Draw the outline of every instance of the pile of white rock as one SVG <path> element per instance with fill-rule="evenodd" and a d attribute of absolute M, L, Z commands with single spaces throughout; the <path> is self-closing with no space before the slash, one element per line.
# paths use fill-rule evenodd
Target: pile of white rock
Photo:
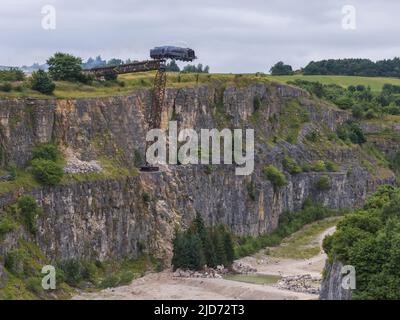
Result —
<path fill-rule="evenodd" d="M 99 172 L 103 169 L 102 168 L 98 161 L 93 160 L 88 162 L 86 161 L 82 161 L 76 158 L 73 158 L 68 160 L 66 165 L 64 168 L 64 172 L 68 174 L 87 173 L 95 172 Z"/>
<path fill-rule="evenodd" d="M 321 279 L 317 277 L 313 277 L 309 274 L 304 275 L 288 276 L 283 278 L 279 280 L 276 286 L 281 289 L 288 290 L 305 293 L 314 294 L 319 294 L 320 290 L 320 285 Z"/>
<path fill-rule="evenodd" d="M 173 273 L 173 277 L 186 278 L 215 278 L 220 279 L 224 276 L 223 275 L 229 272 L 230 271 L 223 266 L 224 265 L 220 265 L 215 268 L 215 269 L 207 267 L 206 267 L 201 271 L 184 270 L 179 268 Z"/>
<path fill-rule="evenodd" d="M 254 268 L 249 265 L 241 263 L 242 262 L 234 262 L 232 266 L 232 270 L 237 273 L 242 274 L 250 274 L 258 272 L 256 271 L 258 270 Z"/>

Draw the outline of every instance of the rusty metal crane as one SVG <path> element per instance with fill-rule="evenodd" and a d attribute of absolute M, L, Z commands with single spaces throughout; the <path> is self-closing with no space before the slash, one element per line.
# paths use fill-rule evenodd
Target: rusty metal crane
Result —
<path fill-rule="evenodd" d="M 146 119 L 150 129 L 160 128 L 161 120 L 165 97 L 167 76 L 166 73 L 166 61 L 169 59 L 185 61 L 193 61 L 196 57 L 194 51 L 189 48 L 182 48 L 170 46 L 165 46 L 161 47 L 156 47 L 150 51 L 150 55 L 153 60 L 150 60 L 112 66 L 107 66 L 88 69 L 84 69 L 82 72 L 94 74 L 97 80 L 104 80 L 108 78 L 116 78 L 118 74 L 122 74 L 151 71 L 157 70 L 155 77 L 153 91 L 152 106 L 147 115 Z M 146 165 L 141 168 L 141 172 L 150 172 L 159 171 L 158 167 L 149 166 L 146 161 Z M 146 151 L 148 146 L 146 145 Z"/>

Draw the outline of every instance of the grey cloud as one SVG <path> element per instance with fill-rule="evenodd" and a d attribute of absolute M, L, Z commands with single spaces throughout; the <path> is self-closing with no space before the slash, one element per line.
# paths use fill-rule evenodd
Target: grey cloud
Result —
<path fill-rule="evenodd" d="M 213 72 L 244 72 L 267 71 L 272 64 L 279 60 L 283 60 L 297 68 L 306 64 L 309 60 L 335 57 L 366 57 L 376 60 L 400 55 L 400 43 L 398 35 L 400 24 L 397 14 L 400 10 L 400 2 L 395 0 L 380 1 L 376 0 L 328 0 L 324 1 L 310 0 L 305 1 L 285 0 L 276 1 L 254 0 L 194 0 L 112 1 L 43 0 L 38 1 L 20 0 L 2 0 L 0 4 L 0 31 L 2 35 L 0 55 L 0 65 L 15 65 L 30 64 L 35 61 L 42 62 L 55 51 L 67 51 L 86 58 L 99 54 L 106 58 L 115 57 L 138 59 L 147 59 L 150 47 L 161 44 L 187 45 L 194 48 L 202 63 L 210 65 Z M 41 7 L 46 4 L 54 5 L 57 11 L 57 30 L 47 32 L 41 28 Z M 346 31 L 341 28 L 342 5 L 353 4 L 357 11 L 357 30 Z"/>

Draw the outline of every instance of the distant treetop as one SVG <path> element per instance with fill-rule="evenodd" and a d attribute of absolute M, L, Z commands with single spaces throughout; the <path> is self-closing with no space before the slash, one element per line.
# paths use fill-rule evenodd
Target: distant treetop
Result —
<path fill-rule="evenodd" d="M 382 60 L 375 62 L 368 59 L 358 59 L 354 58 L 344 59 L 333 59 L 317 61 L 311 61 L 303 70 L 304 75 L 335 75 L 358 76 L 369 76 L 392 77 L 400 77 L 400 58 L 396 58 L 392 59 Z"/>
<path fill-rule="evenodd" d="M 271 67 L 270 72 L 273 75 L 291 75 L 294 73 L 292 67 L 289 65 L 283 63 L 285 62 L 280 61 L 273 66 Z"/>

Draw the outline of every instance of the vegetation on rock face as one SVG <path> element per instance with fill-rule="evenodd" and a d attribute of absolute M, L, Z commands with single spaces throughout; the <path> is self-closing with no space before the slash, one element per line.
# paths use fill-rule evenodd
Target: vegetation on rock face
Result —
<path fill-rule="evenodd" d="M 337 128 L 337 134 L 340 139 L 344 141 L 349 141 L 354 144 L 362 144 L 366 142 L 366 139 L 362 130 L 359 125 L 355 122 L 351 121 L 348 121 L 342 125 Z"/>
<path fill-rule="evenodd" d="M 61 154 L 56 145 L 49 143 L 41 143 L 43 144 L 39 144 L 33 148 L 32 153 L 32 159 L 43 159 L 50 160 L 55 162 L 59 160 L 61 158 Z"/>
<path fill-rule="evenodd" d="M 264 177 L 270 181 L 272 183 L 274 190 L 277 190 L 282 187 L 286 186 L 288 182 L 287 181 L 286 177 L 279 169 L 272 165 L 268 165 L 270 166 L 266 166 L 263 170 L 263 173 Z"/>
<path fill-rule="evenodd" d="M 278 137 L 292 144 L 296 144 L 298 139 L 298 135 L 303 125 L 309 121 L 309 114 L 307 110 L 300 105 L 298 99 L 291 99 L 286 102 L 285 107 L 281 111 L 277 120 L 278 128 L 277 133 Z"/>
<path fill-rule="evenodd" d="M 297 174 L 302 172 L 302 169 L 295 160 L 287 156 L 285 156 L 282 162 L 282 164 L 285 170 L 291 174 Z"/>
<path fill-rule="evenodd" d="M 235 243 L 235 257 L 238 258 L 253 254 L 264 248 L 279 245 L 283 239 L 301 229 L 303 226 L 312 222 L 321 220 L 325 218 L 338 215 L 338 212 L 329 209 L 317 203 L 314 203 L 310 200 L 306 200 L 303 205 L 303 209 L 296 212 L 285 212 L 280 215 L 278 227 L 275 230 L 268 234 L 257 237 L 243 237 L 238 239 Z"/>
<path fill-rule="evenodd" d="M 25 225 L 29 231 L 33 234 L 35 234 L 37 230 L 37 226 L 36 223 L 37 219 L 41 213 L 42 212 L 35 200 L 32 196 L 26 195 L 22 195 L 17 201 L 17 207 Z"/>
<path fill-rule="evenodd" d="M 331 189 L 331 182 L 329 177 L 324 175 L 324 176 L 319 177 L 315 184 L 315 188 L 319 191 L 326 191 L 330 189 Z"/>
<path fill-rule="evenodd" d="M 45 185 L 57 185 L 61 180 L 64 174 L 62 166 L 59 165 L 55 162 L 50 160 L 42 159 L 35 159 L 31 161 L 31 169 L 32 173 L 37 180 L 41 183 Z"/>
<path fill-rule="evenodd" d="M 16 229 L 17 225 L 13 219 L 7 215 L 3 213 L 0 216 L 0 240 L 6 234 Z"/>
<path fill-rule="evenodd" d="M 42 184 L 47 185 L 54 185 L 58 184 L 61 180 L 64 174 L 63 167 L 60 162 L 62 159 L 62 154 L 55 145 L 48 143 L 38 144 L 32 151 L 31 171 L 36 180 Z"/>
<path fill-rule="evenodd" d="M 346 88 L 344 88 L 336 84 L 328 84 L 328 85 L 317 82 L 302 80 L 297 79 L 288 83 L 301 87 L 318 97 L 326 100 L 335 104 L 342 109 L 351 111 L 354 117 L 360 119 L 369 119 L 376 118 L 384 114 L 399 115 L 400 113 L 400 99 L 397 92 L 400 90 L 400 86 L 385 84 L 381 92 L 372 92 L 371 88 L 363 85 L 351 85 Z"/>
<path fill-rule="evenodd" d="M 326 170 L 326 165 L 324 161 L 323 160 L 320 160 L 316 161 L 312 164 L 310 168 L 312 172 L 313 171 L 318 172 L 322 172 Z"/>
<path fill-rule="evenodd" d="M 202 270 L 205 264 L 210 267 L 215 267 L 218 265 L 223 265 L 228 268 L 232 263 L 234 258 L 233 239 L 230 231 L 225 225 L 219 225 L 215 227 L 206 227 L 203 220 L 199 214 L 195 218 L 187 231 L 178 231 L 173 242 L 173 253 L 172 264 L 175 270 L 179 268 L 194 270 Z"/>
<path fill-rule="evenodd" d="M 89 261 L 76 259 L 50 263 L 35 243 L 20 239 L 15 249 L 8 251 L 5 257 L 4 265 L 7 278 L 0 290 L 0 300 L 15 299 L 64 299 L 69 298 L 75 292 L 75 288 L 86 289 L 90 288 L 95 289 L 100 289 L 129 284 L 132 280 L 141 276 L 148 270 L 160 271 L 160 265 L 158 261 L 150 256 L 143 255 L 136 259 L 122 259 L 118 261 L 108 261 L 104 262 L 96 261 Z M 41 273 L 42 267 L 51 264 L 56 267 L 56 290 L 44 290 L 41 285 L 43 274 Z"/>
<path fill-rule="evenodd" d="M 400 299 L 400 271 L 399 267 L 400 223 L 400 189 L 390 186 L 382 186 L 375 194 L 370 197 L 363 208 L 345 216 L 344 220 L 338 224 L 336 233 L 326 238 L 323 245 L 331 260 L 335 258 L 341 262 L 356 267 L 356 288 L 353 292 L 353 298 L 358 299 Z"/>

